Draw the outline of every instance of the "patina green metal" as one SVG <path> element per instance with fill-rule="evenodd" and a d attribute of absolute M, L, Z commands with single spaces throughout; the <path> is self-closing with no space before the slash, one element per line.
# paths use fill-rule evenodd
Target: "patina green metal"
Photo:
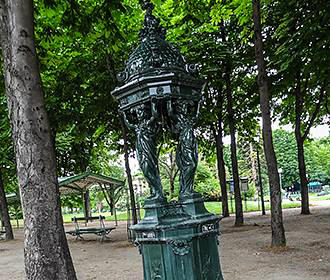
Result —
<path fill-rule="evenodd" d="M 135 113 L 137 117 L 137 124 L 132 124 L 127 116 L 125 111 L 123 111 L 124 118 L 126 125 L 130 128 L 135 130 L 136 134 L 136 140 L 137 158 L 141 169 L 148 183 L 151 188 L 151 195 L 153 199 L 164 199 L 163 196 L 160 176 L 159 174 L 158 161 L 156 149 L 157 148 L 156 141 L 156 136 L 158 128 L 157 125 L 157 118 L 158 114 L 155 108 L 155 104 L 153 101 L 151 104 L 151 117 L 148 116 L 148 108 L 147 104 L 142 104 L 136 105 L 136 107 L 131 109 L 131 113 Z"/>
<path fill-rule="evenodd" d="M 201 88 L 203 83 L 194 76 L 197 72 L 197 67 L 193 64 L 187 64 L 184 58 L 177 47 L 165 40 L 165 30 L 159 23 L 159 19 L 155 18 L 152 13 L 153 5 L 148 1 L 145 7 L 147 11 L 145 16 L 144 27 L 140 32 L 139 36 L 140 40 L 140 45 L 132 54 L 129 58 L 124 71 L 116 75 L 122 86 L 114 90 L 112 94 L 119 100 L 121 111 L 127 111 L 136 106 L 152 99 L 177 98 L 182 98 L 196 101 L 200 101 Z"/>
<path fill-rule="evenodd" d="M 122 85 L 115 89 L 112 93 L 120 103 L 120 110 L 128 127 L 135 130 L 137 138 L 136 142 L 137 156 L 141 169 L 151 189 L 151 195 L 145 202 L 145 217 L 140 223 L 132 227 L 136 236 L 135 242 L 138 246 L 143 258 L 144 274 L 144 280 L 223 280 L 218 251 L 219 222 L 221 218 L 208 212 L 205 207 L 201 195 L 193 190 L 195 172 L 197 167 L 198 160 L 197 143 L 194 133 L 194 125 L 198 116 L 201 93 L 203 82 L 196 77 L 196 66 L 187 64 L 177 47 L 165 40 L 165 30 L 160 24 L 159 20 L 152 15 L 153 5 L 147 0 L 145 6 L 146 11 L 144 27 L 140 32 L 140 45 L 130 57 L 126 65 L 125 71 L 117 76 Z M 176 162 L 180 172 L 180 187 L 179 200 L 175 202 L 168 202 L 163 194 L 158 165 L 157 149 L 157 135 L 161 132 L 159 127 L 167 127 L 173 134 L 178 142 L 176 154 Z"/>

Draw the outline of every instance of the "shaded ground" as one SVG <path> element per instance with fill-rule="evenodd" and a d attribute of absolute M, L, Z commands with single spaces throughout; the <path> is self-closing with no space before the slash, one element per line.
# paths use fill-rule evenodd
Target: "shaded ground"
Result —
<path fill-rule="evenodd" d="M 263 217 L 258 213 L 251 213 L 245 214 L 246 226 L 239 228 L 233 228 L 234 217 L 228 218 L 221 222 L 222 233 L 220 246 L 222 267 L 225 280 L 330 280 L 330 201 L 321 201 L 319 205 L 311 208 L 313 214 L 309 216 L 301 216 L 298 209 L 288 209 L 284 210 L 285 227 L 288 246 L 285 250 L 275 251 L 269 248 L 271 233 L 269 224 L 270 218 L 269 214 Z M 143 280 L 141 258 L 136 248 L 126 241 L 126 226 L 122 224 L 110 234 L 111 240 L 103 243 L 97 242 L 98 238 L 93 235 L 86 235 L 86 241 L 76 241 L 74 237 L 68 236 L 68 240 L 79 280 Z M 15 230 L 16 240 L 8 242 L 0 242 L 0 280 L 9 280 L 24 279 L 23 252 L 23 230 Z"/>

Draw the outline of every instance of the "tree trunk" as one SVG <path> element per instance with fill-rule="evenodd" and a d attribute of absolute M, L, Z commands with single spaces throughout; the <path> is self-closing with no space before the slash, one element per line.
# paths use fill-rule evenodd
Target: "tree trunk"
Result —
<path fill-rule="evenodd" d="M 240 189 L 239 180 L 239 175 L 237 158 L 236 137 L 235 132 L 236 134 L 234 115 L 232 95 L 232 88 L 230 75 L 231 71 L 231 67 L 229 66 L 229 62 L 227 62 L 225 77 L 226 86 L 227 108 L 229 126 L 231 139 L 231 155 L 232 169 L 234 185 L 235 210 L 235 226 L 240 226 L 244 224 L 243 211 L 241 193 Z"/>
<path fill-rule="evenodd" d="M 223 217 L 229 217 L 228 197 L 226 183 L 226 179 L 225 164 L 223 156 L 223 143 L 222 136 L 223 134 L 222 123 L 221 119 L 218 118 L 218 131 L 217 133 L 214 129 L 214 136 L 216 140 L 217 165 L 218 169 L 218 174 L 221 190 L 222 212 Z"/>
<path fill-rule="evenodd" d="M 256 186 L 257 183 L 257 174 L 256 161 L 254 153 L 253 145 L 252 143 L 248 144 L 250 145 L 250 153 L 251 165 L 252 175 L 253 181 Z"/>
<path fill-rule="evenodd" d="M 298 141 L 297 139 L 298 159 L 298 166 L 300 178 L 301 188 L 301 214 L 310 214 L 309 205 L 308 180 L 307 179 L 306 173 L 306 169 L 304 155 L 304 141 L 302 140 Z"/>
<path fill-rule="evenodd" d="M 114 194 L 112 194 L 110 190 L 105 187 L 104 187 L 100 184 L 101 189 L 108 205 L 109 205 L 111 215 L 113 216 L 115 211 L 114 211 L 115 206 L 115 202 L 116 202 L 114 198 Z"/>
<path fill-rule="evenodd" d="M 9 111 L 9 116 L 11 124 L 16 156 L 18 179 L 24 216 L 24 231 L 25 235 L 24 250 L 26 279 L 43 279 L 74 280 L 76 277 L 64 230 L 60 204 L 59 188 L 56 173 L 55 151 L 52 142 L 49 123 L 45 108 L 37 57 L 34 40 L 33 0 L 0 0 L 1 39 L 4 61 L 6 89 Z"/>
<path fill-rule="evenodd" d="M 10 221 L 9 213 L 8 210 L 8 206 L 5 194 L 4 186 L 1 169 L 0 170 L 0 207 L 1 221 L 3 224 L 5 228 L 6 234 L 6 240 L 10 240 L 14 239 L 14 237 L 12 227 Z"/>
<path fill-rule="evenodd" d="M 172 151 L 169 153 L 170 163 L 170 169 L 171 173 L 169 177 L 170 181 L 170 193 L 173 194 L 175 190 L 175 178 L 177 173 L 175 169 L 175 161 L 173 156 L 173 152 Z"/>
<path fill-rule="evenodd" d="M 263 126 L 263 130 L 264 150 L 267 164 L 271 198 L 271 217 L 272 239 L 272 246 L 286 246 L 286 241 L 283 223 L 281 199 L 280 181 L 277 167 L 277 163 L 273 145 L 271 121 L 270 104 L 270 95 L 263 52 L 263 47 L 261 31 L 260 6 L 260 0 L 253 0 L 253 14 L 255 38 L 255 50 L 258 69 L 258 81 L 260 96 L 260 105 L 262 114 Z"/>
<path fill-rule="evenodd" d="M 133 184 L 130 167 L 129 164 L 129 151 L 127 137 L 127 131 L 124 123 L 122 119 L 121 118 L 121 123 L 123 136 L 124 140 L 124 150 L 125 166 L 128 183 L 129 188 L 130 200 L 132 215 L 133 224 L 137 224 L 137 215 L 134 190 Z"/>
<path fill-rule="evenodd" d="M 115 215 L 114 214 L 114 206 L 115 208 L 114 204 L 115 205 L 114 201 L 112 197 L 110 197 L 110 206 L 109 204 L 111 216 Z"/>
<path fill-rule="evenodd" d="M 298 166 L 300 179 L 301 189 L 301 214 L 306 214 L 306 215 L 310 214 L 309 204 L 308 183 L 306 173 L 306 169 L 304 155 L 304 138 L 301 131 L 301 119 L 303 107 L 303 99 L 301 89 L 301 74 L 299 69 L 296 74 L 296 78 L 295 101 L 295 136 L 297 145 L 298 155 Z"/>
<path fill-rule="evenodd" d="M 261 200 L 262 210 L 262 215 L 266 215 L 264 199 L 263 186 L 261 172 L 260 160 L 259 151 L 259 147 L 257 147 L 257 155 L 258 171 L 258 180 L 260 191 Z"/>
<path fill-rule="evenodd" d="M 88 217 L 92 216 L 91 215 L 90 199 L 90 195 L 89 190 L 85 190 L 87 191 L 83 193 L 83 200 L 84 210 L 84 214 L 86 221 L 88 221 Z"/>
<path fill-rule="evenodd" d="M 243 225 L 244 221 L 243 214 L 243 210 L 241 194 L 239 180 L 239 175 L 237 158 L 236 137 L 235 133 L 236 133 L 234 114 L 233 106 L 233 102 L 231 78 L 231 74 L 232 68 L 230 63 L 230 59 L 227 59 L 225 67 L 225 71 L 224 76 L 226 87 L 227 109 L 229 127 L 231 139 L 231 157 L 232 169 L 234 185 L 235 211 L 235 226 L 239 226 Z M 223 42 L 227 42 L 227 37 L 225 29 L 225 25 L 223 20 L 220 25 L 220 32 Z"/>

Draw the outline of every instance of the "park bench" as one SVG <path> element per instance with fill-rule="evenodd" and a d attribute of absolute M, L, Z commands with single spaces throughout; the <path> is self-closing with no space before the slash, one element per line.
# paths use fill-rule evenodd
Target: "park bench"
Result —
<path fill-rule="evenodd" d="M 75 226 L 75 230 L 67 231 L 66 233 L 76 237 L 76 241 L 77 240 L 79 239 L 84 240 L 82 236 L 84 234 L 95 234 L 99 236 L 100 236 L 100 241 L 102 242 L 107 238 L 109 239 L 108 235 L 111 231 L 115 229 L 115 227 L 105 227 L 104 220 L 105 220 L 105 216 L 101 216 L 95 217 L 73 217 L 72 220 Z M 88 221 L 92 221 L 95 220 L 99 220 L 99 227 L 87 227 L 87 225 Z M 85 227 L 81 227 L 79 226 L 79 222 L 83 222 L 85 223 Z"/>

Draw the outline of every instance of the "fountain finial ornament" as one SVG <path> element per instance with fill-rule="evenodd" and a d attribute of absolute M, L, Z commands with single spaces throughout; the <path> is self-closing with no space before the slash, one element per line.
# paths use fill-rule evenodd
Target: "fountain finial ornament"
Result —
<path fill-rule="evenodd" d="M 164 40 L 165 40 L 166 34 L 166 29 L 162 26 L 160 24 L 160 20 L 153 15 L 154 5 L 150 0 L 146 0 L 143 9 L 147 11 L 146 12 L 144 20 L 144 27 L 143 29 L 139 31 L 139 37 L 140 41 L 142 41 L 149 37 L 155 37 L 157 36 Z"/>
<path fill-rule="evenodd" d="M 152 12 L 154 8 L 153 2 L 152 4 L 150 0 L 145 0 L 144 3 L 143 10 L 148 10 Z"/>

